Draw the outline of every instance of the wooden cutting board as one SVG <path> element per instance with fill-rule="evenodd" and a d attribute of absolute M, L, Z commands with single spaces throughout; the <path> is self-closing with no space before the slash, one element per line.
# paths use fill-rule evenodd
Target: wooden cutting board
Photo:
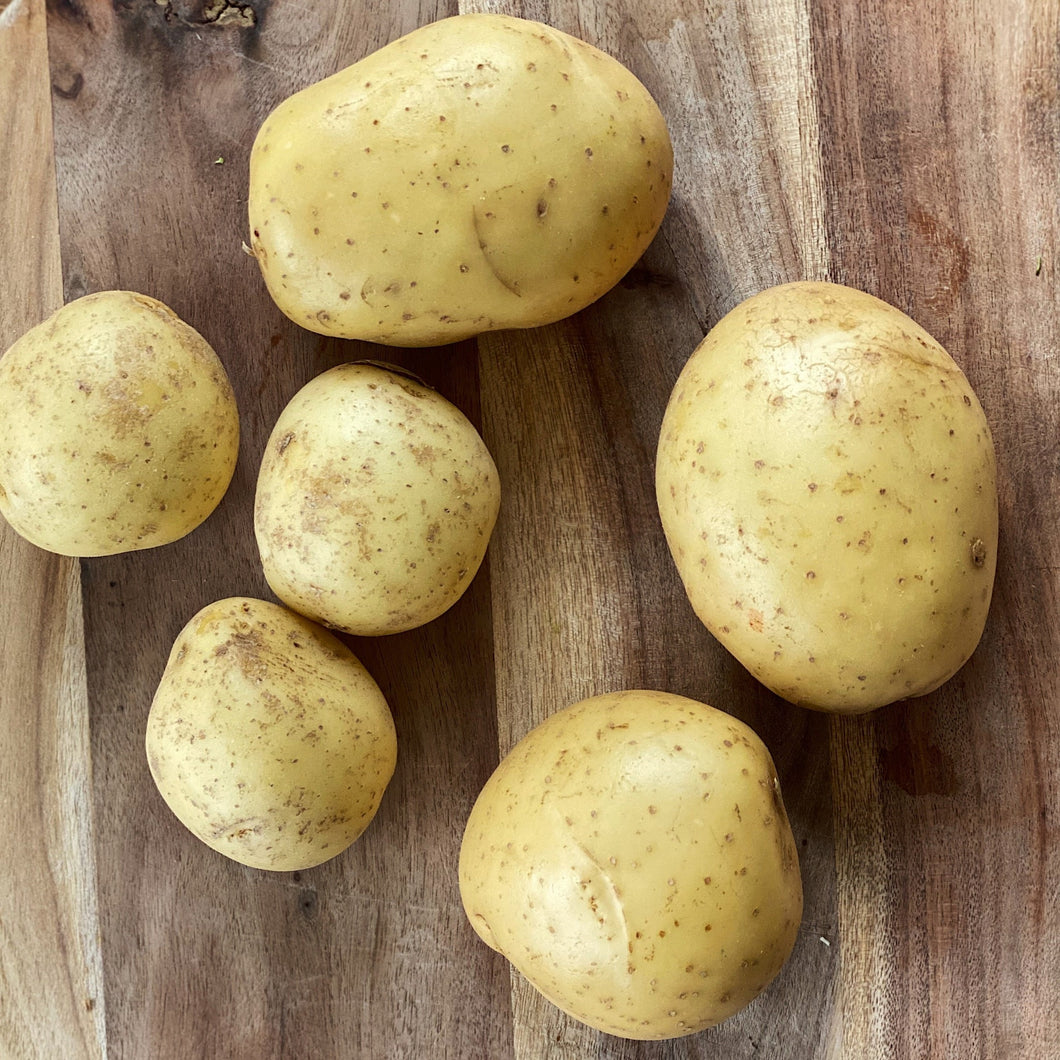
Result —
<path fill-rule="evenodd" d="M 37 551 L 3 527 L 0 556 L 0 1058 L 184 1060 L 703 1058 L 1034 1058 L 1060 1057 L 1060 313 L 1056 270 L 1060 213 L 1060 9 L 1054 0 L 872 0 L 493 0 L 246 0 L 0 0 L 0 350 L 63 302 L 97 289 L 132 288 L 161 298 L 208 337 L 229 368 L 242 411 L 243 439 L 237 476 L 221 508 L 186 540 L 146 553 L 76 563 Z M 653 502 L 652 464 L 663 408 L 679 369 L 707 328 L 738 301 L 771 283 L 824 277 L 867 289 L 910 313 L 951 351 L 979 392 L 994 432 L 1000 467 L 1001 540 L 995 600 L 979 651 L 938 693 L 861 718 L 833 719 L 787 706 L 754 682 L 694 620 L 666 551 Z M 631 274 L 598 304 L 558 325 L 411 353 L 323 339 L 289 324 L 270 303 L 253 260 L 243 253 L 249 146 L 264 115 L 285 96 L 431 19 L 477 8 L 541 18 L 616 55 L 647 84 L 667 116 L 677 153 L 673 202 L 659 237 Z M 505 502 L 487 562 L 467 596 L 445 617 L 414 633 L 352 644 L 388 694 L 398 724 L 401 762 L 375 823 L 350 851 L 313 871 L 274 875 L 243 868 L 207 850 L 178 825 L 153 788 L 141 747 L 147 709 L 176 631 L 195 610 L 222 595 L 269 595 L 252 544 L 251 503 L 258 459 L 275 416 L 303 381 L 341 360 L 381 356 L 414 369 L 478 422 L 503 474 Z M 805 921 L 791 962 L 763 996 L 725 1025 L 676 1043 L 629 1043 L 586 1030 L 544 1002 L 472 934 L 460 907 L 454 871 L 464 818 L 499 756 L 534 723 L 581 696 L 623 687 L 657 687 L 711 702 L 751 723 L 774 753 L 799 847 L 806 895 Z"/>

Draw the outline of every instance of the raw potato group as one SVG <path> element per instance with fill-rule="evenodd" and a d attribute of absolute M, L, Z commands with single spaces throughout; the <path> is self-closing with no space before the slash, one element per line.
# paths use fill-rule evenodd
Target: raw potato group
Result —
<path fill-rule="evenodd" d="M 987 419 L 967 379 L 945 350 L 908 316 L 868 294 L 835 284 L 797 283 L 769 289 L 737 306 L 715 326 L 692 355 L 675 385 L 662 426 L 657 459 L 657 497 L 664 530 L 692 606 L 713 634 L 763 683 L 797 705 L 839 712 L 861 712 L 934 690 L 965 664 L 981 637 L 989 607 L 996 563 L 998 526 L 995 457 Z"/>
<path fill-rule="evenodd" d="M 574 314 L 613 287 L 643 253 L 661 223 L 670 196 L 673 154 L 664 118 L 644 86 L 619 62 L 582 41 L 537 22 L 496 14 L 466 14 L 427 25 L 285 100 L 262 124 L 251 154 L 249 215 L 252 248 L 275 303 L 296 323 L 324 334 L 410 347 L 448 343 L 490 330 L 541 325 Z"/>
<path fill-rule="evenodd" d="M 996 472 L 989 427 L 970 384 L 947 353 L 907 316 L 868 295 L 832 284 L 799 283 L 768 290 L 737 307 L 704 338 L 675 385 L 660 433 L 656 477 L 661 522 L 690 601 L 700 619 L 761 682 L 796 705 L 853 714 L 935 689 L 969 659 L 987 620 L 997 552 Z M 458 341 L 486 330 L 543 325 L 581 310 L 617 284 L 655 236 L 668 203 L 674 157 L 664 120 L 644 86 L 613 58 L 553 28 L 505 15 L 465 15 L 432 23 L 285 101 L 264 123 L 251 154 L 251 246 L 273 299 L 294 322 L 322 334 L 412 347 Z M 262 457 L 253 524 L 266 581 L 286 606 L 238 596 L 203 607 L 177 636 L 149 712 L 144 743 L 152 776 L 169 809 L 205 845 L 246 866 L 275 871 L 307 870 L 345 851 L 374 819 L 398 759 L 394 722 L 383 692 L 347 646 L 321 626 L 364 637 L 398 633 L 438 618 L 464 594 L 483 561 L 501 502 L 497 466 L 471 421 L 439 394 L 400 370 L 362 362 L 327 370 L 298 391 L 279 417 Z M 480 793 L 467 822 L 458 862 L 461 899 L 473 929 L 560 1009 L 597 1030 L 630 1039 L 674 1039 L 714 1026 L 744 1008 L 776 978 L 795 946 L 804 903 L 797 853 L 770 753 L 749 726 L 710 706 L 665 692 L 634 690 L 593 697 L 551 716 L 511 749 Z M 188 533 L 215 509 L 231 481 L 240 437 L 235 400 L 222 364 L 205 340 L 156 299 L 116 290 L 74 301 L 15 344 L 0 363 L 0 511 L 23 537 L 54 552 L 91 557 L 166 544 Z"/>
<path fill-rule="evenodd" d="M 356 635 L 381 635 L 405 631 L 437 618 L 461 597 L 481 565 L 500 507 L 500 482 L 493 459 L 472 423 L 443 396 L 409 376 L 371 364 L 345 364 L 314 378 L 294 396 L 274 426 L 260 467 L 255 506 L 255 531 L 266 578 L 277 596 L 295 610 L 333 628 Z"/>
<path fill-rule="evenodd" d="M 149 713 L 146 734 L 147 761 L 159 791 L 178 819 L 205 844 L 237 862 L 261 869 L 292 871 L 312 867 L 341 853 L 362 833 L 374 817 L 395 768 L 397 750 L 394 723 L 382 691 L 354 655 L 334 635 L 275 604 L 248 598 L 230 598 L 207 606 L 190 620 L 175 641 Z"/>
<path fill-rule="evenodd" d="M 19 339 L 0 360 L 0 511 L 17 532 L 39 547 L 68 556 L 103 556 L 167 544 L 188 534 L 212 513 L 229 486 L 238 453 L 239 423 L 234 394 L 221 361 L 203 337 L 157 299 L 130 291 L 104 291 L 72 301 Z"/>
<path fill-rule="evenodd" d="M 797 854 L 770 754 L 755 733 L 738 719 L 696 701 L 663 692 L 628 691 L 594 697 L 551 716 L 516 745 L 484 786 L 467 821 L 459 862 L 460 893 L 470 922 L 486 943 L 503 954 L 548 999 L 574 1017 L 606 1033 L 634 1039 L 663 1039 L 691 1034 L 728 1018 L 755 998 L 776 976 L 793 948 L 802 915 L 802 891 Z"/>

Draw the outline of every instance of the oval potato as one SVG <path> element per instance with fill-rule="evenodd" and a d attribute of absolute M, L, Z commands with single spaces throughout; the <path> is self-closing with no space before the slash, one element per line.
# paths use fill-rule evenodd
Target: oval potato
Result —
<path fill-rule="evenodd" d="M 255 504 L 255 532 L 266 579 L 277 596 L 292 608 L 328 626 L 356 635 L 381 635 L 407 630 L 435 619 L 454 604 L 469 586 L 484 558 L 500 505 L 500 482 L 493 459 L 472 423 L 442 395 L 406 375 L 370 363 L 340 365 L 314 378 L 292 398 L 275 425 L 261 462 Z"/>
<path fill-rule="evenodd" d="M 234 394 L 222 363 L 205 339 L 160 301 L 133 291 L 103 291 L 72 301 L 17 340 L 0 361 L 0 512 L 20 535 L 41 548 L 67 556 L 102 556 L 165 545 L 186 535 L 210 515 L 224 496 L 235 468 L 239 442 L 239 420 Z"/>
<path fill-rule="evenodd" d="M 768 289 L 737 306 L 710 331 L 685 365 L 671 395 L 660 433 L 656 471 L 658 506 L 667 540 L 694 611 L 718 639 L 757 679 L 794 704 L 836 712 L 861 712 L 936 689 L 968 660 L 982 635 L 992 592 L 998 531 L 995 458 L 989 425 L 968 380 L 942 347 L 905 314 L 868 294 L 831 283 L 795 283 Z"/>
<path fill-rule="evenodd" d="M 426 25 L 287 99 L 270 114 L 257 134 L 250 160 L 249 217 L 252 247 L 273 300 L 294 322 L 323 334 L 410 347 L 448 343 L 488 330 L 536 326 L 571 315 L 607 292 L 639 258 L 661 223 L 670 195 L 673 154 L 664 118 L 644 86 L 618 61 L 582 41 L 537 22 L 496 14 L 468 13 Z"/>
<path fill-rule="evenodd" d="M 741 721 L 694 700 L 658 691 L 627 691 L 593 697 L 554 714 L 517 743 L 485 784 L 469 816 L 459 856 L 459 886 L 466 914 L 480 938 L 503 955 L 550 1001 L 577 1019 L 606 1033 L 634 1039 L 661 1039 L 686 1035 L 716 1024 L 743 1008 L 775 978 L 793 948 L 802 915 L 802 890 L 797 854 L 770 754 L 755 733 Z"/>
<path fill-rule="evenodd" d="M 206 845 L 241 864 L 284 872 L 309 868 L 341 853 L 362 834 L 376 813 L 395 768 L 397 748 L 393 721 L 385 697 L 361 663 L 339 640 L 315 624 L 275 604 L 248 598 L 230 598 L 208 605 L 193 617 L 177 637 L 149 711 L 145 744 L 150 770 L 161 795 L 178 819 Z"/>

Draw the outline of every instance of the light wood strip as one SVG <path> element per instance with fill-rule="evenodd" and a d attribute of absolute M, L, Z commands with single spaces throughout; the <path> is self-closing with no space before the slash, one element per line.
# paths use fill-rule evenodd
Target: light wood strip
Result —
<path fill-rule="evenodd" d="M 5 523 L 0 528 L 0 730 L 0 917 L 0 1053 L 12 1060 L 105 1057 L 104 1006 L 98 925 L 85 666 L 79 567 L 76 561 L 48 554 L 23 541 Z M 44 0 L 14 0 L 0 11 L 0 185 L 5 191 L 0 226 L 0 347 L 4 348 L 62 304 L 62 294 Z"/>

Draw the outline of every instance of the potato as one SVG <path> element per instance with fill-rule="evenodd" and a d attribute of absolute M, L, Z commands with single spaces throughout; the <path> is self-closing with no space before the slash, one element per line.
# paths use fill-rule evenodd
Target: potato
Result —
<path fill-rule="evenodd" d="M 662 525 L 693 609 L 715 637 L 760 681 L 793 704 L 835 712 L 861 712 L 936 689 L 965 663 L 981 638 L 992 593 L 998 534 L 995 458 L 988 422 L 968 381 L 944 349 L 904 313 L 867 294 L 835 284 L 795 283 L 766 290 L 733 309 L 711 330 L 683 368 L 664 415 L 657 454 L 657 496 Z"/>
<path fill-rule="evenodd" d="M 338 639 L 315 624 L 275 604 L 248 598 L 230 598 L 208 605 L 193 617 L 177 637 L 150 709 L 145 737 L 149 768 L 162 797 L 179 820 L 206 845 L 237 862 L 260 869 L 287 871 L 309 868 L 337 856 L 360 836 L 376 813 L 396 765 L 396 737 L 392 716 L 381 690 L 359 661 Z"/>
<path fill-rule="evenodd" d="M 802 889 L 797 854 L 771 757 L 757 735 L 741 721 L 694 700 L 658 691 L 626 691 L 589 698 L 550 717 L 514 746 L 484 786 L 468 818 L 459 857 L 459 887 L 466 914 L 479 937 L 502 954 L 550 1001 L 582 1022 L 607 1033 L 633 1039 L 662 1039 L 690 1034 L 724 1020 L 749 1003 L 774 979 L 792 950 L 802 915 Z"/>
<path fill-rule="evenodd" d="M 17 340 L 0 361 L 0 512 L 20 535 L 43 549 L 70 556 L 101 556 L 164 545 L 183 537 L 207 518 L 224 496 L 235 468 L 239 439 L 238 413 L 232 389 L 222 364 L 207 342 L 159 300 L 128 291 L 105 291 L 74 300 Z"/>
<path fill-rule="evenodd" d="M 381 635 L 408 630 L 437 618 L 461 597 L 481 565 L 499 509 L 501 487 L 493 459 L 471 422 L 444 397 L 409 376 L 372 363 L 342 364 L 314 378 L 293 397 L 276 422 L 261 462 L 255 504 L 255 530 L 265 577 L 276 595 L 293 609 L 324 624 L 356 635 Z"/>
<path fill-rule="evenodd" d="M 498 14 L 472 13 L 429 24 L 285 100 L 268 116 L 257 134 L 250 160 L 249 211 L 252 249 L 274 301 L 294 322 L 322 334 L 403 346 L 441 345 L 494 329 L 537 326 L 571 315 L 613 288 L 647 247 L 663 218 L 671 188 L 673 154 L 664 118 L 644 86 L 619 62 L 582 41 L 542 24 Z"/>

